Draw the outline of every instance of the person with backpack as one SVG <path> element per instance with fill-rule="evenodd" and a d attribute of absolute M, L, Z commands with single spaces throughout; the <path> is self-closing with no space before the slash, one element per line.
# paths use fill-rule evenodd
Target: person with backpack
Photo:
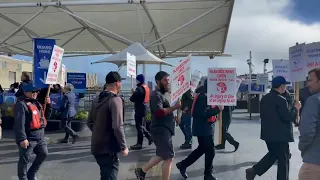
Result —
<path fill-rule="evenodd" d="M 46 158 L 48 153 L 47 144 L 44 138 L 44 130 L 47 124 L 46 119 L 50 117 L 52 110 L 51 106 L 47 106 L 45 109 L 45 113 L 43 106 L 37 100 L 38 91 L 32 82 L 23 82 L 22 85 L 23 91 L 23 95 L 20 99 L 15 105 L 14 110 L 14 127 L 15 139 L 19 149 L 18 174 L 19 180 L 36 180 L 36 174 L 42 164 Z M 27 166 L 31 158 L 32 151 L 37 155 L 31 167 L 27 170 Z M 50 98 L 46 97 L 46 104 L 50 104 Z"/>
<path fill-rule="evenodd" d="M 213 160 L 215 155 L 214 142 L 214 124 L 217 118 L 216 116 L 223 110 L 224 106 L 211 106 L 207 105 L 207 80 L 205 80 L 203 87 L 199 94 L 196 94 L 194 98 L 193 104 L 191 109 L 191 113 L 193 117 L 192 131 L 194 136 L 198 137 L 198 147 L 193 151 L 191 153 L 187 158 L 176 164 L 177 167 L 184 178 L 189 178 L 185 170 L 204 154 L 205 154 L 205 163 L 204 180 L 216 180 L 212 173 L 213 169 Z"/>

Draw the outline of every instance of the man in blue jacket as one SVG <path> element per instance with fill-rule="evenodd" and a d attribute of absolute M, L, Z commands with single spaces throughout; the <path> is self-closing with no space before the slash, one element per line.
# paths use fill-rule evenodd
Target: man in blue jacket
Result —
<path fill-rule="evenodd" d="M 74 144 L 77 140 L 79 137 L 79 135 L 72 130 L 71 124 L 73 119 L 76 114 L 75 104 L 76 98 L 76 96 L 74 92 L 73 93 L 74 87 L 72 84 L 66 84 L 66 86 L 64 88 L 64 95 L 62 99 L 60 110 L 61 114 L 61 116 L 65 130 L 65 136 L 61 143 L 68 143 L 69 137 L 70 135 L 73 139 L 72 143 Z"/>

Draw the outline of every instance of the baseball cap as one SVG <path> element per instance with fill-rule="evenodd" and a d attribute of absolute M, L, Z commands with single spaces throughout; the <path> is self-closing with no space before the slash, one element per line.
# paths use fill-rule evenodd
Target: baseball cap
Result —
<path fill-rule="evenodd" d="M 278 77 L 274 77 L 272 80 L 272 86 L 273 88 L 277 88 L 281 86 L 281 85 L 290 84 L 290 82 L 286 81 L 286 79 L 285 78 L 281 76 L 276 76 Z"/>
<path fill-rule="evenodd" d="M 155 76 L 155 81 L 161 81 L 162 78 L 166 76 L 170 76 L 167 72 L 163 71 L 159 71 Z"/>
<path fill-rule="evenodd" d="M 124 78 L 121 78 L 120 74 L 119 73 L 115 71 L 112 71 L 107 74 L 105 80 L 107 85 L 108 84 L 109 84 L 117 82 L 124 80 Z"/>
<path fill-rule="evenodd" d="M 39 91 L 33 84 L 32 82 L 23 82 L 22 85 L 23 91 L 26 92 L 34 92 Z"/>

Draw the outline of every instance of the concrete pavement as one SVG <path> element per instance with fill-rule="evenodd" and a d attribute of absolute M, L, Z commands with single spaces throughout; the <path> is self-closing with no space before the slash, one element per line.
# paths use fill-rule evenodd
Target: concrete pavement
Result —
<path fill-rule="evenodd" d="M 86 131 L 81 134 L 82 138 L 75 144 L 57 144 L 56 140 L 65 136 L 61 133 L 48 134 L 49 139 L 49 154 L 48 158 L 42 167 L 39 173 L 38 180 L 99 180 L 99 168 L 94 159 L 90 153 L 90 132 Z M 231 153 L 234 147 L 227 145 L 226 151 L 217 151 L 214 161 L 214 174 L 221 180 L 245 180 L 245 175 L 244 170 L 254 164 L 262 158 L 267 151 L 265 143 L 259 139 L 260 135 L 260 125 L 258 120 L 234 120 L 231 125 L 230 132 L 240 143 L 240 147 L 237 152 Z M 5 138 L 0 141 L 0 180 L 16 180 L 17 148 L 10 137 L 12 133 L 5 131 L 4 134 Z M 141 167 L 142 164 L 146 163 L 155 152 L 154 145 L 139 151 L 130 151 L 129 157 L 121 157 L 121 163 L 118 180 L 135 180 L 133 169 L 136 167 Z M 178 180 L 182 179 L 174 164 L 185 158 L 192 150 L 181 150 L 178 148 L 183 141 L 184 138 L 179 128 L 176 128 L 176 135 L 173 139 L 176 155 L 172 169 L 171 180 Z M 297 180 L 297 177 L 301 163 L 300 153 L 297 148 L 297 141 L 298 133 L 295 129 L 295 134 L 296 142 L 291 144 L 291 149 L 292 155 L 290 171 L 290 180 Z M 195 164 L 188 168 L 189 180 L 199 180 L 203 179 L 204 163 L 204 159 L 202 156 Z M 148 180 L 157 180 L 161 174 L 161 165 L 158 165 L 148 172 Z M 258 180 L 276 180 L 276 166 L 273 166 L 264 176 L 255 178 Z M 126 129 L 128 146 L 136 143 L 135 131 L 130 127 Z M 196 140 L 194 137 L 194 149 L 196 146 Z"/>

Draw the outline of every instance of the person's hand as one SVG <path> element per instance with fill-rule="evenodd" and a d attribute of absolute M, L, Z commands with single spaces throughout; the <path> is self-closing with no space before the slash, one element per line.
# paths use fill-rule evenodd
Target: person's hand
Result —
<path fill-rule="evenodd" d="M 181 103 L 180 99 L 178 99 L 174 107 L 177 109 L 180 109 L 181 107 Z"/>
<path fill-rule="evenodd" d="M 299 110 L 301 109 L 301 105 L 300 101 L 296 101 L 295 103 L 295 107 Z"/>
<path fill-rule="evenodd" d="M 122 155 L 124 156 L 128 156 L 129 150 L 126 146 L 125 150 L 122 151 Z"/>
<path fill-rule="evenodd" d="M 179 123 L 180 125 L 181 120 L 178 116 L 175 116 L 174 119 L 178 125 Z"/>
<path fill-rule="evenodd" d="M 51 102 L 50 97 L 46 97 L 45 102 L 46 104 L 50 104 Z"/>
<path fill-rule="evenodd" d="M 25 149 L 28 149 L 26 148 L 30 145 L 29 144 L 28 140 L 23 140 L 25 141 L 20 142 L 20 147 L 21 147 Z"/>
<path fill-rule="evenodd" d="M 218 107 L 221 112 L 222 110 L 223 112 L 224 106 L 218 106 Z"/>

